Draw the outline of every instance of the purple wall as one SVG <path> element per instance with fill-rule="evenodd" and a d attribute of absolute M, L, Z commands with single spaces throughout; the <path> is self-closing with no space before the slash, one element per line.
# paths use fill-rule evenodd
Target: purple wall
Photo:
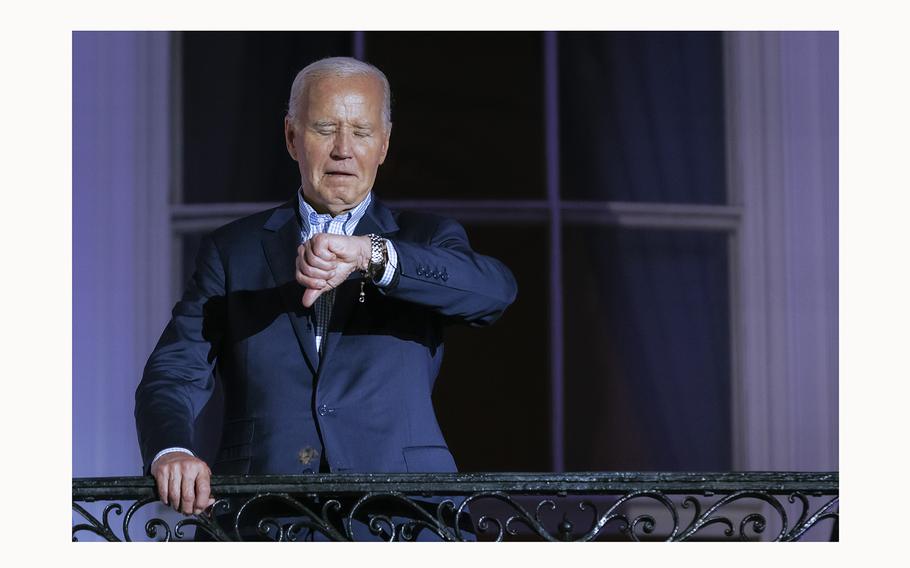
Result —
<path fill-rule="evenodd" d="M 838 36 L 836 32 L 738 32 L 727 34 L 727 118 L 731 199 L 743 212 L 733 248 L 739 282 L 734 287 L 734 342 L 738 358 L 734 383 L 734 466 L 742 470 L 838 470 Z"/>
<path fill-rule="evenodd" d="M 133 419 L 133 394 L 146 359 L 169 315 L 167 280 L 168 266 L 167 208 L 170 145 L 168 95 L 168 33 L 80 32 L 73 33 L 73 476 L 141 475 L 141 464 Z"/>

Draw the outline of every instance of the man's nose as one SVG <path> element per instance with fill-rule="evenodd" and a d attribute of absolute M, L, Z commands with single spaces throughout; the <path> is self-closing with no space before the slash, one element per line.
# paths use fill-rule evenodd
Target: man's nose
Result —
<path fill-rule="evenodd" d="M 341 128 L 336 131 L 334 138 L 334 142 L 332 150 L 331 157 L 335 159 L 343 159 L 352 157 L 351 148 L 351 134 L 349 130 L 344 128 Z"/>

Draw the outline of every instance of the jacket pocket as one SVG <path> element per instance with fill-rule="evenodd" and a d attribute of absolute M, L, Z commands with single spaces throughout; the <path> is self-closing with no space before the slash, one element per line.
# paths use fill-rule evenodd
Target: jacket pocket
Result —
<path fill-rule="evenodd" d="M 453 457 L 447 446 L 411 446 L 402 448 L 403 455 L 406 466 L 407 472 L 438 472 L 442 473 L 451 472 L 457 472 L 457 468 Z"/>
<path fill-rule="evenodd" d="M 235 420 L 226 422 L 223 426 L 220 448 L 216 458 L 216 463 L 236 460 L 249 459 L 252 455 L 252 443 L 254 435 L 255 423 L 254 419 L 245 419 L 241 420 Z"/>

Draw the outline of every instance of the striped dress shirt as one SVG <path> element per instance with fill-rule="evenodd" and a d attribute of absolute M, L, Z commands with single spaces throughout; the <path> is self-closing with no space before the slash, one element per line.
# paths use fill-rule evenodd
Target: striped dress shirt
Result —
<path fill-rule="evenodd" d="M 334 217 L 328 214 L 319 214 L 303 199 L 302 191 L 298 191 L 298 197 L 301 225 L 301 243 L 305 243 L 317 233 L 325 233 L 351 236 L 360 220 L 370 205 L 372 198 L 371 192 L 356 206 L 352 210 Z M 335 295 L 335 289 L 331 289 L 318 297 L 314 305 L 314 310 L 316 318 L 315 327 L 315 340 L 318 354 L 322 355 L 322 343 L 330 321 Z M 397 264 L 397 254 L 392 243 L 386 239 L 389 261 L 381 278 L 373 283 L 380 287 L 387 287 L 392 281 Z"/>

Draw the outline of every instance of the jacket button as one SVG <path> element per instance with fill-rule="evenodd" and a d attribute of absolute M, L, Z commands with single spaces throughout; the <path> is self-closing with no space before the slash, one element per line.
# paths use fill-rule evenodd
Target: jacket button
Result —
<path fill-rule="evenodd" d="M 327 405 L 323 404 L 318 409 L 318 413 L 320 416 L 324 416 L 332 414 L 336 413 L 334 408 L 327 407 Z"/>
<path fill-rule="evenodd" d="M 416 274 L 422 276 L 424 275 L 424 270 L 422 266 L 418 266 L 416 270 Z"/>
<path fill-rule="evenodd" d="M 443 272 L 443 275 L 442 273 L 441 277 L 443 281 L 447 281 L 448 277 L 447 273 Z"/>

